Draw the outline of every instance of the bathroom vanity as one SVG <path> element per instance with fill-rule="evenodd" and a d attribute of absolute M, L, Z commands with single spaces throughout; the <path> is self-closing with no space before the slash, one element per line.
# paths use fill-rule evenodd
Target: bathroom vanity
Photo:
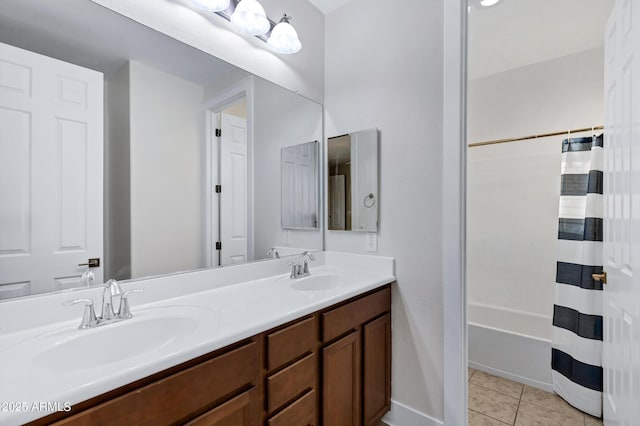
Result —
<path fill-rule="evenodd" d="M 77 330 L 80 316 L 60 323 L 22 330 L 0 337 L 0 351 L 7 362 L 0 369 L 0 380 L 13 386 L 0 388 L 0 399 L 19 402 L 44 401 L 70 405 L 71 409 L 51 412 L 2 412 L 0 418 L 3 424 L 49 424 L 72 425 L 119 424 L 258 425 L 280 426 L 307 425 L 375 425 L 390 408 L 391 324 L 391 284 L 394 280 L 392 259 L 321 251 L 310 266 L 311 275 L 300 279 L 289 279 L 286 259 L 195 272 L 156 279 L 123 283 L 123 289 L 143 288 L 137 303 L 131 300 L 132 319 L 88 330 Z M 19 308 L 10 304 L 33 302 L 35 310 L 47 299 L 52 303 L 91 293 L 95 297 L 100 289 L 85 289 L 80 292 L 56 294 L 5 303 L 9 310 Z M 93 351 L 112 350 L 94 340 L 93 335 L 108 341 L 112 333 L 118 345 L 108 360 Z M 159 323 L 171 339 L 156 343 L 154 325 Z M 162 300 L 144 304 L 154 290 L 165 295 Z M 221 281 L 224 277 L 228 283 L 204 290 L 205 282 Z M 136 347 L 136 339 L 144 343 L 136 353 L 127 353 L 128 344 Z M 180 325 L 192 312 L 196 319 L 183 330 Z M 74 352 L 59 353 L 70 341 Z M 165 299 L 176 289 L 181 286 L 183 293 Z M 81 307 L 73 307 L 74 314 L 81 313 Z M 81 339 L 88 339 L 86 353 Z M 260 278 L 244 280 L 252 274 Z M 137 328 L 143 332 L 131 334 Z"/>

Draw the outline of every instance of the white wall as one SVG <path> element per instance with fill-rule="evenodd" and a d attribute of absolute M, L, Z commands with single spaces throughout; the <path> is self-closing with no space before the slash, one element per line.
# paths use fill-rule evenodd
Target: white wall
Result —
<path fill-rule="evenodd" d="M 129 65 L 127 64 L 105 81 L 105 185 L 104 193 L 105 197 L 105 223 L 104 227 L 105 239 L 105 269 L 104 280 L 112 278 L 117 280 L 128 279 L 131 275 L 130 182 L 130 104 Z"/>
<path fill-rule="evenodd" d="M 387 3 L 362 0 L 355 0 L 326 16 L 325 33 L 325 82 L 326 136 L 330 137 L 354 131 L 376 127 L 380 129 L 380 202 L 379 254 L 396 257 L 397 285 L 393 287 L 393 341 L 392 400 L 423 414 L 419 424 L 427 424 L 443 417 L 443 293 L 441 255 L 442 138 L 443 26 L 443 2 L 436 0 L 404 0 L 398 14 L 391 13 Z M 353 232 L 329 231 L 326 236 L 326 249 L 365 253 L 365 234 Z M 394 416 L 402 406 L 394 404 Z"/>
<path fill-rule="evenodd" d="M 256 38 L 238 34 L 224 18 L 207 13 L 196 12 L 189 0 L 168 1 L 146 0 L 91 0 L 124 15 L 134 20 L 217 57 L 252 73 L 322 103 L 323 89 L 323 71 L 322 64 L 324 53 L 323 25 L 324 19 L 322 13 L 307 1 L 293 0 L 261 0 L 269 18 L 276 22 L 286 13 L 293 17 L 291 23 L 295 27 L 303 46 L 301 51 L 293 55 L 283 55 L 272 52 L 265 43 Z"/>
<path fill-rule="evenodd" d="M 560 185 L 561 142 L 566 136 L 548 138 L 472 148 L 468 150 L 468 302 L 485 304 L 548 316 L 552 316 L 556 265 L 558 209 Z M 603 125 L 603 50 L 598 48 L 470 81 L 468 104 L 468 134 L 470 142 L 522 136 Z"/>
<path fill-rule="evenodd" d="M 131 238 L 132 278 L 203 267 L 203 250 L 202 159 L 201 150 L 204 89 L 200 86 L 135 62 L 130 62 L 131 184 Z"/>

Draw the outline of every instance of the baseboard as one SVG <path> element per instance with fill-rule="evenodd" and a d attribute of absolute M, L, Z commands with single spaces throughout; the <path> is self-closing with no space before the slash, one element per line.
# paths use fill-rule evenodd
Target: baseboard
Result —
<path fill-rule="evenodd" d="M 391 410 L 386 414 L 382 420 L 384 422 L 391 426 L 442 426 L 443 422 L 411 408 L 396 401 L 391 400 Z"/>
<path fill-rule="evenodd" d="M 546 383 L 534 380 L 520 376 L 507 372 L 470 361 L 468 361 L 468 367 L 487 373 L 531 386 L 540 389 L 544 390 L 548 392 L 553 392 L 553 385 L 550 383 Z"/>

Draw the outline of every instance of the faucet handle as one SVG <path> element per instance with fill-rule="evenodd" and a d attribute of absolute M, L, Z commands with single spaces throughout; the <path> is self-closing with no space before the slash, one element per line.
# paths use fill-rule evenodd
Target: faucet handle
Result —
<path fill-rule="evenodd" d="M 134 293 L 139 293 L 145 291 L 142 289 L 135 289 L 124 292 L 121 296 L 119 308 L 118 312 L 117 317 L 121 319 L 127 319 L 132 317 L 130 310 L 130 306 L 128 300 L 129 294 Z"/>
<path fill-rule="evenodd" d="M 280 256 L 278 251 L 274 246 L 267 251 L 267 256 L 271 257 L 272 258 L 280 259 Z"/>
<path fill-rule="evenodd" d="M 63 303 L 64 306 L 71 306 L 80 303 L 85 303 L 85 309 L 83 315 L 82 320 L 78 328 L 81 329 L 86 329 L 91 327 L 97 323 L 97 319 L 95 313 L 93 302 L 93 300 L 89 299 L 75 299 Z"/>

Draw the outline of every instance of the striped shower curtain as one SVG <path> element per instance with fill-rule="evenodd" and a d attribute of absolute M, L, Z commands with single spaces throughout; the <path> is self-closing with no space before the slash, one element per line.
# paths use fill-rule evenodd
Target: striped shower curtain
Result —
<path fill-rule="evenodd" d="M 602 346 L 603 332 L 602 309 L 602 283 L 594 281 L 591 274 L 602 273 L 603 203 L 603 135 L 590 137 L 565 139 L 562 145 L 561 195 L 559 213 L 558 254 L 552 340 L 552 374 L 554 391 L 572 405 L 581 410 L 600 418 L 602 411 Z"/>

